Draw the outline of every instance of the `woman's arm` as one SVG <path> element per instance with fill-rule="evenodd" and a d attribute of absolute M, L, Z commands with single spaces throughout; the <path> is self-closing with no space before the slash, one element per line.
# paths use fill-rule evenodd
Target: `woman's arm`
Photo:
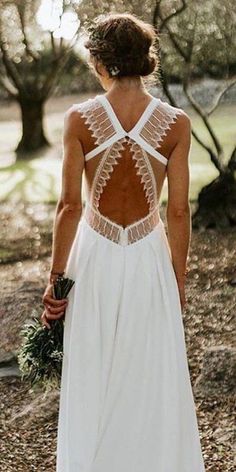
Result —
<path fill-rule="evenodd" d="M 79 220 L 80 220 L 83 208 L 81 191 L 82 183 L 82 177 L 84 166 L 84 157 L 81 143 L 78 138 L 78 112 L 70 109 L 65 115 L 64 123 L 63 144 L 63 158 L 61 195 L 57 203 L 56 212 L 53 227 L 53 236 L 52 253 L 51 270 L 54 272 L 63 272 L 66 266 L 69 254 L 76 232 Z"/>
<path fill-rule="evenodd" d="M 63 144 L 63 157 L 61 194 L 57 203 L 55 216 L 53 226 L 53 233 L 52 254 L 50 272 L 48 280 L 48 284 L 43 295 L 43 302 L 45 309 L 41 317 L 43 324 L 50 328 L 50 324 L 47 320 L 57 319 L 64 315 L 65 310 L 67 303 L 67 299 L 59 300 L 54 300 L 52 292 L 52 285 L 57 277 L 56 273 L 60 273 L 65 271 L 66 266 L 71 247 L 74 239 L 79 221 L 81 217 L 83 205 L 81 192 L 82 184 L 82 178 L 84 167 L 84 156 L 81 144 L 79 140 L 79 119 L 77 111 L 72 108 L 66 112 L 64 121 Z M 51 271 L 55 272 L 55 276 L 51 274 Z"/>
<path fill-rule="evenodd" d="M 179 119 L 178 128 L 178 135 L 177 142 L 169 158 L 167 169 L 168 189 L 167 221 L 168 227 L 168 238 L 170 246 L 173 266 L 175 273 L 179 289 L 182 308 L 185 303 L 185 274 L 191 235 L 191 214 L 189 202 L 189 153 L 191 141 L 191 123 L 189 117 L 184 113 Z"/>

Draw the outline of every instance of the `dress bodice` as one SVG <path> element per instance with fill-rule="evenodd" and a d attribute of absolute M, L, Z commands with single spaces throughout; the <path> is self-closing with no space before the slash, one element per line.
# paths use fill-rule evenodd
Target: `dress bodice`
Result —
<path fill-rule="evenodd" d="M 136 241 L 147 234 L 151 227 L 156 224 L 159 219 L 159 210 L 158 206 L 159 200 L 156 177 L 151 163 L 151 159 L 159 163 L 162 169 L 167 166 L 168 159 L 159 152 L 162 141 L 170 127 L 176 120 L 180 110 L 157 98 L 153 97 L 131 131 L 126 131 L 121 124 L 108 98 L 104 95 L 98 95 L 94 98 L 89 99 L 78 105 L 77 109 L 91 133 L 94 140 L 94 148 L 85 154 L 85 162 L 99 155 L 100 156 L 93 180 L 89 199 L 86 203 L 86 217 L 90 225 L 101 234 L 118 243 L 125 245 Z M 101 196 L 112 174 L 116 172 L 117 165 L 122 158 L 124 150 L 127 146 L 137 174 L 140 178 L 140 185 L 143 189 L 144 196 L 150 210 L 147 215 L 124 228 L 101 213 L 99 207 Z"/>

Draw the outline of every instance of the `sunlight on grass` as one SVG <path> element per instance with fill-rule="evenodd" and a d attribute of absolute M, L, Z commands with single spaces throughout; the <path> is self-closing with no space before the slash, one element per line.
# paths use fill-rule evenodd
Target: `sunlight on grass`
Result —
<path fill-rule="evenodd" d="M 17 162 L 12 166 L 3 168 L 0 173 L 0 199 L 16 201 L 23 200 L 35 202 L 45 201 L 46 202 L 51 202 L 57 200 L 61 177 L 61 159 L 56 159 L 50 160 L 45 157 L 29 161 L 21 161 Z"/>

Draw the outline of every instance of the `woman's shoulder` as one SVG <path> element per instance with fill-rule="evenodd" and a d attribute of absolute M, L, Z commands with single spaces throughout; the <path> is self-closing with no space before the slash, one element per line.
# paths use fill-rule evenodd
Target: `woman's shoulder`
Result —
<path fill-rule="evenodd" d="M 96 96 L 91 98 L 91 97 L 80 102 L 75 103 L 71 104 L 69 108 L 65 111 L 65 115 L 67 115 L 67 116 L 75 114 L 79 112 L 90 108 L 91 107 L 95 106 L 97 102 L 97 96 Z"/>
<path fill-rule="evenodd" d="M 168 117 L 173 118 L 173 121 L 177 127 L 185 129 L 191 127 L 191 120 L 187 112 L 180 107 L 175 106 L 166 101 L 159 99 L 159 105 L 161 109 L 162 112 L 168 116 Z"/>
<path fill-rule="evenodd" d="M 89 117 L 93 112 L 97 105 L 97 101 L 96 97 L 92 97 L 94 98 L 89 98 L 81 102 L 75 103 L 74 103 L 65 111 L 64 116 L 64 121 L 67 125 L 71 127 L 76 126 L 78 130 L 78 127 L 84 124 L 84 121 L 89 119 Z"/>

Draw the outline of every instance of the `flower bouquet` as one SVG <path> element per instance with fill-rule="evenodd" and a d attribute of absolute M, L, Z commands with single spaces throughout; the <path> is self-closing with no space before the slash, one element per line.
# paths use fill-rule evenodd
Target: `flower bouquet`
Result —
<path fill-rule="evenodd" d="M 32 321 L 24 326 L 21 332 L 23 338 L 23 342 L 18 354 L 18 361 L 22 380 L 29 380 L 32 386 L 36 384 L 41 386 L 47 390 L 51 388 L 58 387 L 60 384 L 62 366 L 63 350 L 64 319 L 50 320 L 51 329 L 48 329 L 38 318 L 33 317 Z M 63 299 L 67 297 L 74 283 L 71 279 L 60 276 L 53 285 L 53 296 L 57 299 Z"/>

